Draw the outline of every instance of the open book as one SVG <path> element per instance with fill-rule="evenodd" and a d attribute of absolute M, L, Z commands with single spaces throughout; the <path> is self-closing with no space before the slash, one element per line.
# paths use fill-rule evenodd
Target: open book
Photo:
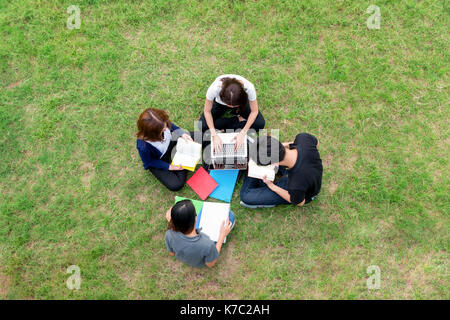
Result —
<path fill-rule="evenodd" d="M 257 165 L 252 159 L 249 159 L 248 168 L 248 176 L 253 178 L 262 179 L 265 175 L 267 180 L 274 181 L 276 172 L 277 172 L 278 167 L 273 165 L 261 166 Z"/>
<path fill-rule="evenodd" d="M 229 216 L 230 204 L 224 203 L 208 202 L 204 202 L 201 212 L 201 216 L 197 218 L 200 219 L 199 228 L 201 228 L 201 232 L 207 234 L 212 241 L 217 242 L 219 238 L 220 234 L 220 229 L 223 222 L 226 221 Z M 226 238 L 223 242 L 225 243 Z"/>
<path fill-rule="evenodd" d="M 185 139 L 180 137 L 177 141 L 176 148 L 176 153 L 172 161 L 172 165 L 181 165 L 181 167 L 190 171 L 194 171 L 197 164 L 201 158 L 202 152 L 202 145 L 198 143 L 191 141 L 186 141 Z"/>

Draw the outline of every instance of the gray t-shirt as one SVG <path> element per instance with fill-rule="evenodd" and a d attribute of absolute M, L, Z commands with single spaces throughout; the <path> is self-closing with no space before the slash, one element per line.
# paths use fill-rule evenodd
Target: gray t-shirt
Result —
<path fill-rule="evenodd" d="M 194 267 L 204 267 L 206 262 L 211 262 L 218 258 L 219 254 L 217 250 L 216 245 L 206 234 L 200 232 L 200 233 L 193 237 L 188 237 L 182 233 L 171 230 L 168 230 L 165 235 L 165 240 L 166 246 L 169 252 L 175 252 L 175 257 L 182 262 Z"/>

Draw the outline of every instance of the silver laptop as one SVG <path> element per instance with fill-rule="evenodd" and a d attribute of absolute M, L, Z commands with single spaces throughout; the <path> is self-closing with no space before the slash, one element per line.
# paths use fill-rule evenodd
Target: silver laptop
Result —
<path fill-rule="evenodd" d="M 232 139 L 239 134 L 237 133 L 219 133 L 217 134 L 222 141 L 223 150 L 215 153 L 214 142 L 212 142 L 211 155 L 211 160 L 214 169 L 236 169 L 243 170 L 247 169 L 247 136 L 245 136 L 244 142 L 238 150 L 234 150 L 235 146 L 235 141 Z"/>

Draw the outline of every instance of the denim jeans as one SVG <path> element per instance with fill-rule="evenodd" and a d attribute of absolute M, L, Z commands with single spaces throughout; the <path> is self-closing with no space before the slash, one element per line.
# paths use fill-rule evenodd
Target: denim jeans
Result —
<path fill-rule="evenodd" d="M 283 204 L 289 204 L 289 202 L 284 199 L 277 194 L 273 191 L 260 179 L 253 178 L 246 176 L 240 193 L 241 201 L 249 205 L 256 205 L 269 206 Z M 278 186 L 284 189 L 287 189 L 288 178 L 287 174 L 274 183 Z"/>
<path fill-rule="evenodd" d="M 233 225 L 234 223 L 235 219 L 235 215 L 234 214 L 230 209 L 229 214 L 229 220 Z"/>

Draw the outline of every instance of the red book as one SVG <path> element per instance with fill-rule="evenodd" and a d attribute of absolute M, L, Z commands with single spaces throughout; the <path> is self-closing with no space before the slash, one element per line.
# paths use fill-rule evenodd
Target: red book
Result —
<path fill-rule="evenodd" d="M 203 167 L 199 167 L 199 168 L 194 174 L 187 182 L 187 183 L 200 198 L 204 200 L 209 196 L 218 185 L 218 184 L 208 173 Z"/>

